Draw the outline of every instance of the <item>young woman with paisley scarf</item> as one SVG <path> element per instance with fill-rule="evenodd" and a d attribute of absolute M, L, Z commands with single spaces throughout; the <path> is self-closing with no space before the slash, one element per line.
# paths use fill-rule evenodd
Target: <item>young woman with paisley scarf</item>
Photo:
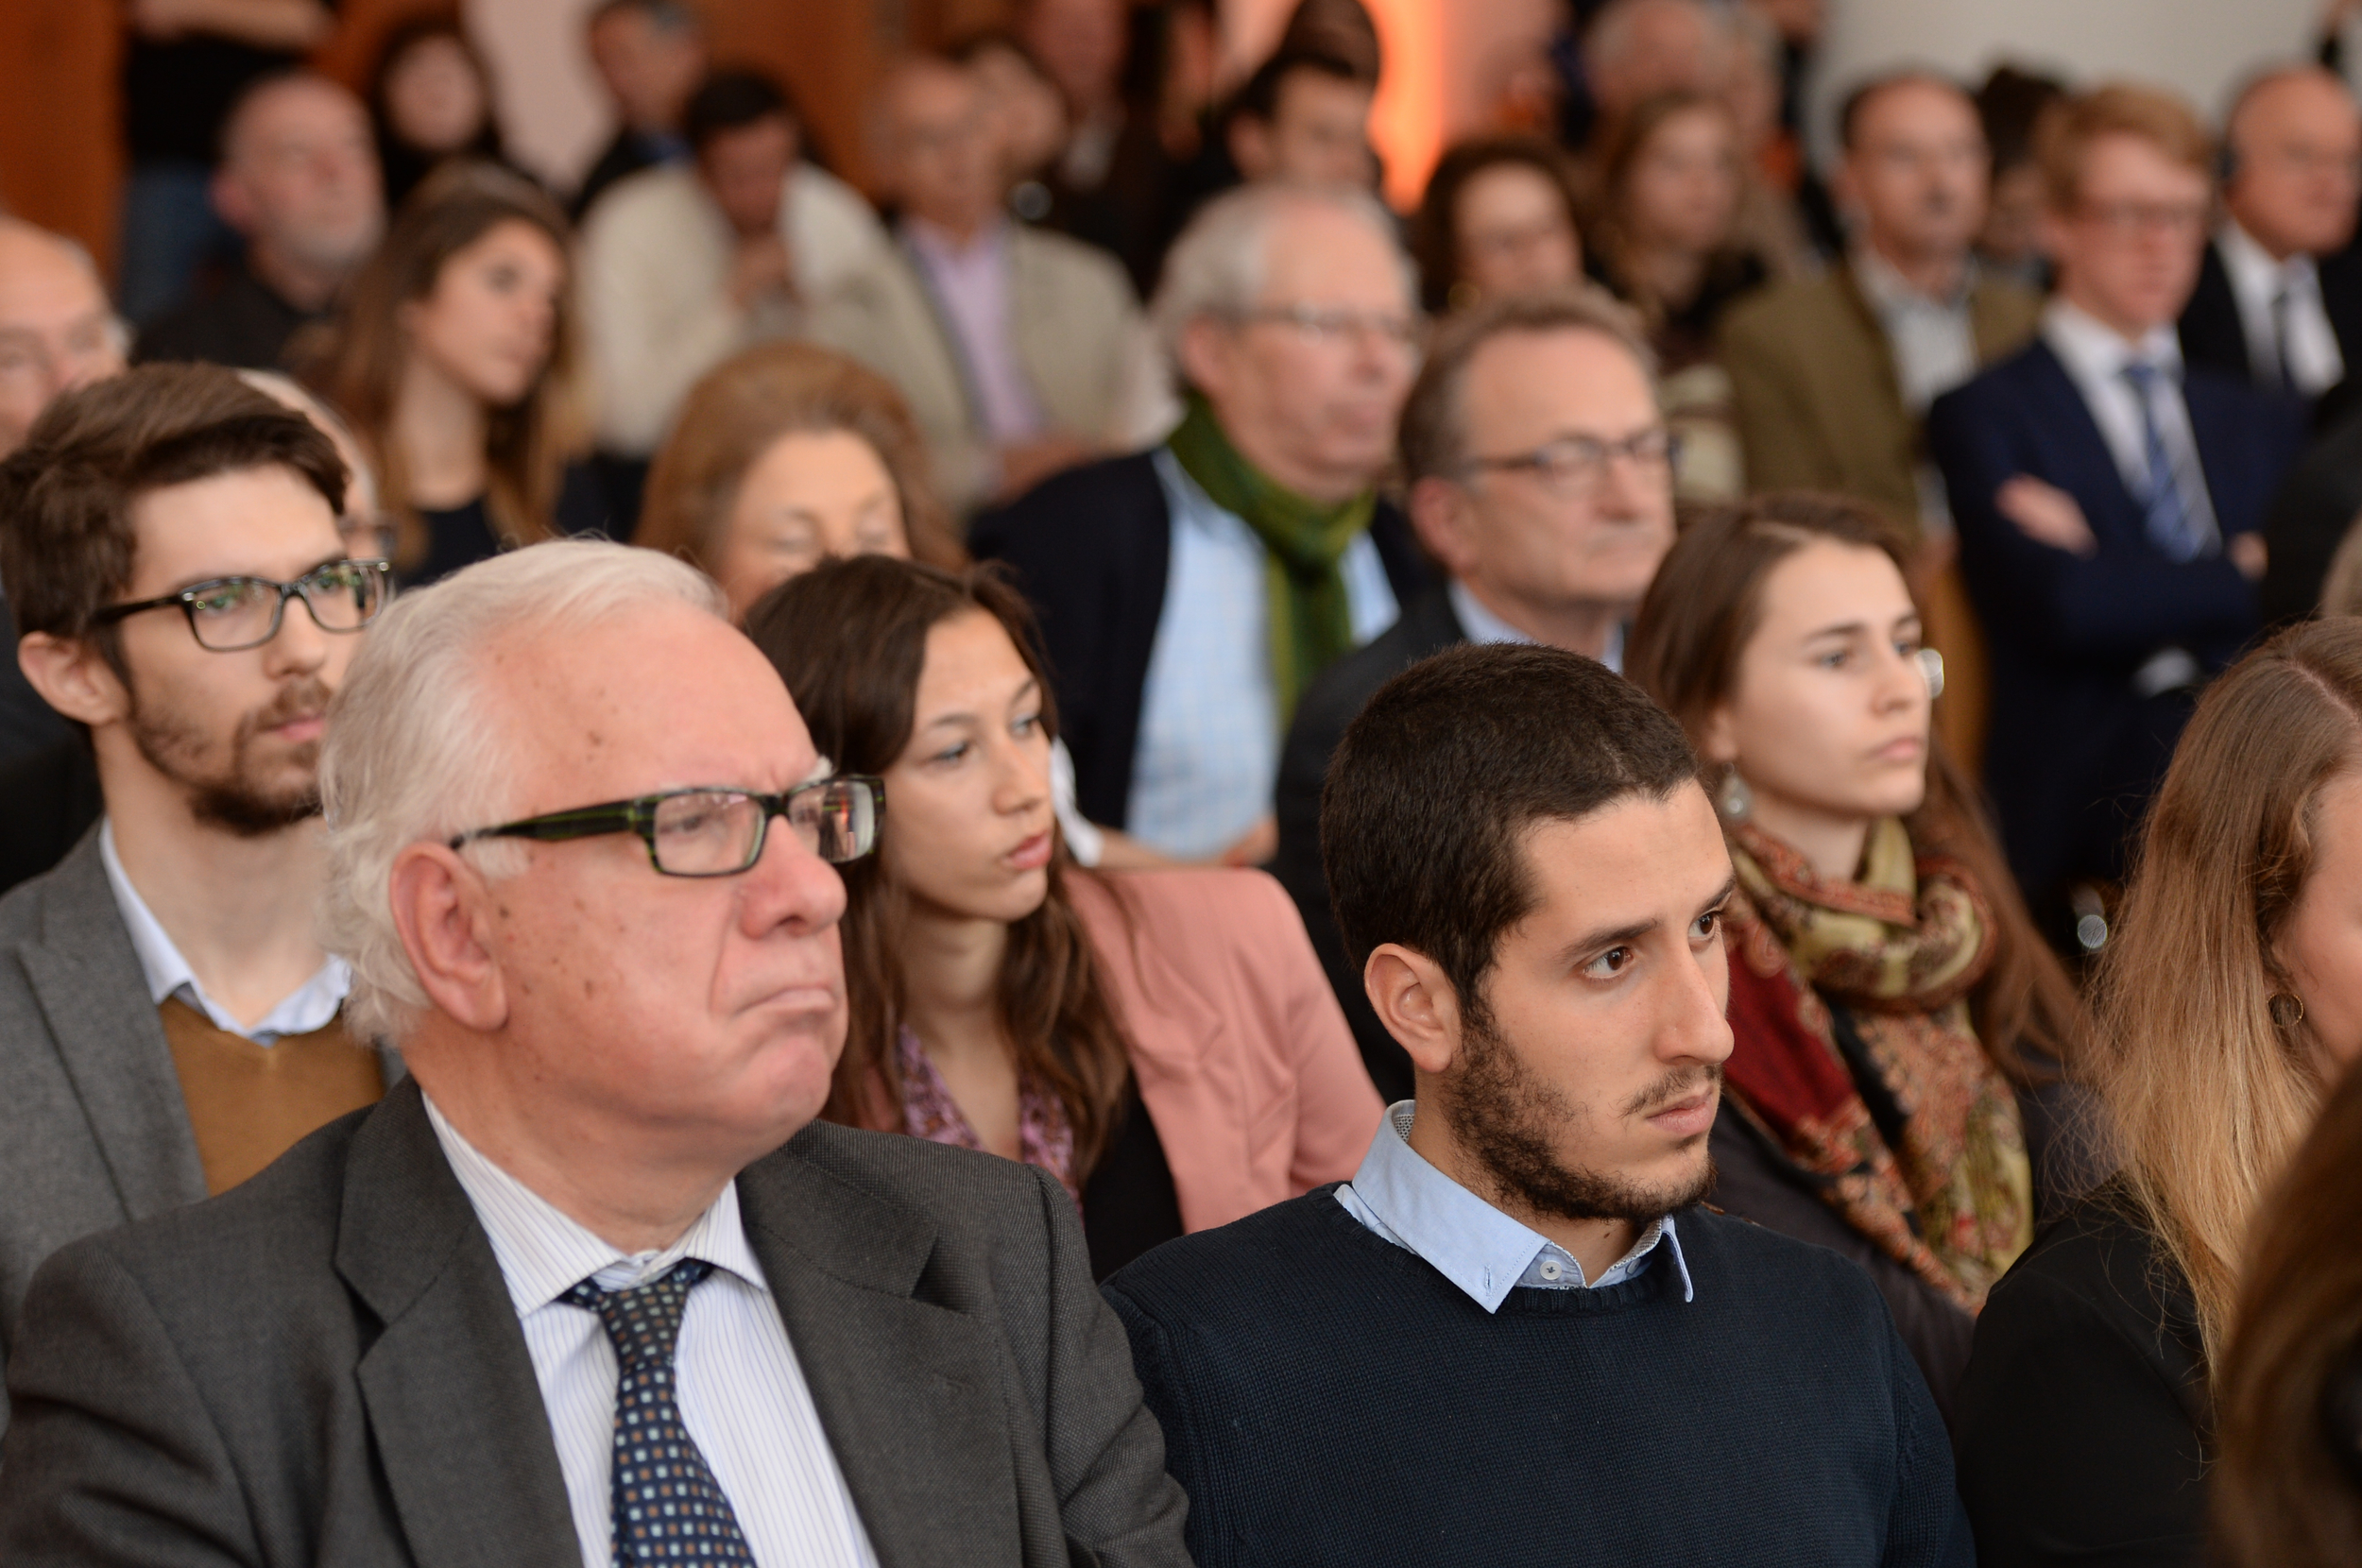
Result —
<path fill-rule="evenodd" d="M 1947 1416 L 1985 1293 L 2028 1245 L 2059 1177 L 2059 1065 L 2081 1043 L 2085 1019 L 2069 980 L 2034 930 L 1969 787 L 1930 732 L 1941 663 L 1924 651 L 1899 534 L 1874 513 L 1837 498 L 1771 495 L 1704 516 L 1682 533 L 1645 598 L 1628 648 L 1628 673 L 1683 723 L 1713 777 L 1741 889 L 1729 921 L 1733 1051 L 1713 1141 L 1720 1207 L 1854 1257 L 1880 1285 L 1902 1334 Z"/>

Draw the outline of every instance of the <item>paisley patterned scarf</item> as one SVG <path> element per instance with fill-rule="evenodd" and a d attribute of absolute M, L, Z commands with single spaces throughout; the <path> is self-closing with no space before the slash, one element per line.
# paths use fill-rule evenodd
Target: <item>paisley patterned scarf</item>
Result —
<path fill-rule="evenodd" d="M 1733 829 L 1732 852 L 1742 890 L 1731 914 L 1731 1020 L 1737 1038 L 1725 1081 L 1732 1099 L 1802 1170 L 1819 1181 L 1823 1198 L 1858 1232 L 1967 1310 L 1980 1309 L 1987 1290 L 2028 1243 L 2032 1228 L 2030 1173 L 2015 1094 L 1977 1042 L 1965 997 L 1991 967 L 1994 938 L 1990 911 L 1960 865 L 1916 855 L 1902 822 L 1889 818 L 1874 825 L 1859 882 L 1823 881 L 1792 848 L 1745 823 Z"/>

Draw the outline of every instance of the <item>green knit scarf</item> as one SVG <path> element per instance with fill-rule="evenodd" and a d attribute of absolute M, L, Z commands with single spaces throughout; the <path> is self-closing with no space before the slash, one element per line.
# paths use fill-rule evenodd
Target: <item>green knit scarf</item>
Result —
<path fill-rule="evenodd" d="M 1266 547 L 1271 662 L 1280 724 L 1284 730 L 1304 690 L 1324 669 L 1353 647 L 1350 604 L 1339 565 L 1345 549 L 1369 527 L 1375 509 L 1375 491 L 1366 491 L 1340 504 L 1323 505 L 1284 487 L 1250 465 L 1223 432 L 1207 400 L 1191 393 L 1186 415 L 1168 443 L 1180 466 L 1214 503 L 1242 519 Z"/>

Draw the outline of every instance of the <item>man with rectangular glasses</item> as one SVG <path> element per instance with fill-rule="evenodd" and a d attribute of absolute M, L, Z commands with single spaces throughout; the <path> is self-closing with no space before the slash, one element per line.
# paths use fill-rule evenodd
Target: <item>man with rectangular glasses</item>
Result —
<path fill-rule="evenodd" d="M 153 366 L 65 394 L 0 469 L 0 579 L 21 623 L 20 667 L 45 702 L 90 737 L 105 815 L 60 864 L 0 899 L 0 1347 L 12 1353 L 29 1276 L 51 1251 L 77 1236 L 187 1204 L 243 1181 L 321 1124 L 382 1096 L 391 1065 L 344 1027 L 348 968 L 323 949 L 312 928 L 324 868 L 317 772 L 326 709 L 386 591 L 386 563 L 351 559 L 337 526 L 347 473 L 328 436 L 227 369 Z"/>
<path fill-rule="evenodd" d="M 1096 1294 L 1073 1202 L 1036 1168 L 924 1141 L 818 1123 L 847 1026 L 838 865 L 872 851 L 884 806 L 878 780 L 833 774 L 767 660 L 727 622 L 718 588 L 669 556 L 601 542 L 539 544 L 469 568 L 393 606 L 352 668 L 320 766 L 330 860 L 321 926 L 351 965 L 355 1024 L 400 1045 L 410 1077 L 376 1106 L 326 1127 L 232 1195 L 62 1250 L 32 1287 L 12 1370 L 20 1412 L 0 1457 L 0 1559 L 22 1563 L 236 1562 L 943 1564 L 1183 1566 L 1182 1510 L 1118 1323 Z"/>

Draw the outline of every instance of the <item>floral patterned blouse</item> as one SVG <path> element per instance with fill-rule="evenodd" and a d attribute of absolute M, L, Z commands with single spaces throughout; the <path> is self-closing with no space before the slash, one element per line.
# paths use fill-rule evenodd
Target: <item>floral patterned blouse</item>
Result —
<path fill-rule="evenodd" d="M 984 1152 L 984 1146 L 913 1031 L 905 1026 L 898 1033 L 896 1064 L 903 1102 L 905 1130 L 910 1135 Z M 1023 1162 L 1051 1172 L 1080 1206 L 1082 1195 L 1073 1171 L 1073 1135 L 1062 1101 L 1031 1075 L 1019 1070 L 1019 1152 Z"/>

